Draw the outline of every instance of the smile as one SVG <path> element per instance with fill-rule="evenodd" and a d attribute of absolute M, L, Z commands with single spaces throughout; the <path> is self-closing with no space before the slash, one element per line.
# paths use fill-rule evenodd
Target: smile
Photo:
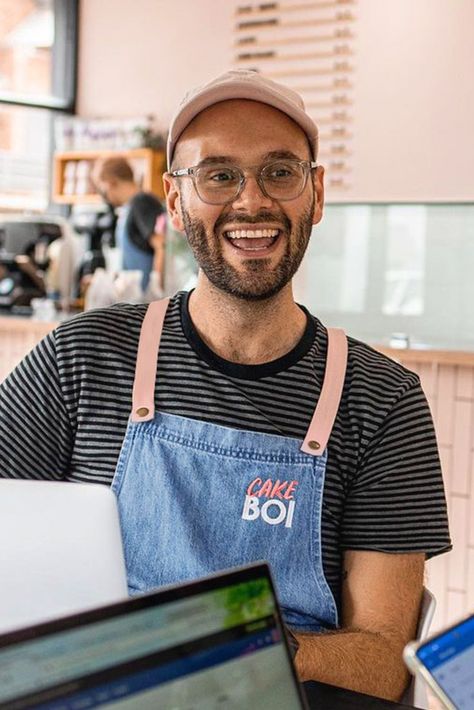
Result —
<path fill-rule="evenodd" d="M 239 229 L 224 232 L 224 237 L 231 243 L 233 247 L 246 251 L 263 251 L 272 247 L 276 242 L 281 232 L 279 229 Z"/>

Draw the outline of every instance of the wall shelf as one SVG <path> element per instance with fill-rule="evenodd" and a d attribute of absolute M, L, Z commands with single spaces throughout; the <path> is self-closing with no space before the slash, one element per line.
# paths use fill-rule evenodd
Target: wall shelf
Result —
<path fill-rule="evenodd" d="M 166 168 L 166 160 L 164 151 L 155 151 L 149 148 L 129 149 L 131 150 L 75 151 L 57 152 L 54 156 L 53 179 L 53 191 L 52 198 L 54 202 L 62 204 L 71 204 L 98 203 L 102 202 L 102 198 L 94 189 L 91 179 L 92 172 L 97 161 L 108 157 L 121 156 L 128 160 L 132 166 L 141 188 L 145 191 L 154 193 L 159 199 L 164 199 L 162 176 Z"/>

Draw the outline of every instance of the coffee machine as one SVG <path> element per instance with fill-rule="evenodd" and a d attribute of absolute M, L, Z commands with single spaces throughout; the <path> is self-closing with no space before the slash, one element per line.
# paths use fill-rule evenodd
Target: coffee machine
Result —
<path fill-rule="evenodd" d="M 46 293 L 44 274 L 48 266 L 48 258 L 47 251 L 50 244 L 61 236 L 61 226 L 53 221 L 4 219 L 0 221 L 0 309 L 15 312 L 28 312 L 31 300 L 38 297 L 44 297 Z"/>
<path fill-rule="evenodd" d="M 76 207 L 71 214 L 69 220 L 74 232 L 86 238 L 86 249 L 79 263 L 76 274 L 76 284 L 75 288 L 76 296 L 81 297 L 81 283 L 84 277 L 91 276 L 97 268 L 106 268 L 106 263 L 104 253 L 104 247 L 115 247 L 115 230 L 117 218 L 113 206 L 105 202 L 98 207 L 94 209 Z"/>

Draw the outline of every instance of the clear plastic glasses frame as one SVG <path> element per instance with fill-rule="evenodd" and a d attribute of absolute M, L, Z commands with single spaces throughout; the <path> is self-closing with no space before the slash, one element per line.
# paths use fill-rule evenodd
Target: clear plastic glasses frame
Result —
<path fill-rule="evenodd" d="M 317 167 L 317 162 L 293 159 L 279 159 L 260 166 L 248 167 L 245 171 L 237 165 L 226 163 L 206 164 L 175 170 L 170 173 L 173 178 L 190 177 L 193 181 L 194 188 L 199 198 L 205 203 L 215 205 L 224 204 L 235 201 L 240 195 L 247 181 L 246 173 L 252 172 L 260 189 L 266 197 L 279 201 L 289 201 L 295 199 L 301 195 L 305 188 L 310 172 Z"/>

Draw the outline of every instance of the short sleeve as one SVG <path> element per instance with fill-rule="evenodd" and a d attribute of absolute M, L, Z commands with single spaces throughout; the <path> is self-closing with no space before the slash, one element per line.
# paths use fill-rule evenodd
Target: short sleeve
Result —
<path fill-rule="evenodd" d="M 164 212 L 164 208 L 156 197 L 150 193 L 138 193 L 131 203 L 127 226 L 130 239 L 135 245 L 141 248 L 149 248 L 148 241 L 155 231 L 155 225 L 158 216 Z"/>
<path fill-rule="evenodd" d="M 364 549 L 392 553 L 415 552 L 425 552 L 428 558 L 451 549 L 445 495 L 440 462 L 434 427 L 429 407 L 419 382 L 403 393 L 391 409 L 374 435 L 362 457 L 358 471 L 347 497 L 342 532 L 342 547 L 346 549 Z"/>
<path fill-rule="evenodd" d="M 0 478 L 20 478 L 61 480 L 67 473 L 73 441 L 73 433 L 62 394 L 56 356 L 56 347 L 55 334 L 51 333 L 37 345 L 24 359 L 0 386 Z"/>

